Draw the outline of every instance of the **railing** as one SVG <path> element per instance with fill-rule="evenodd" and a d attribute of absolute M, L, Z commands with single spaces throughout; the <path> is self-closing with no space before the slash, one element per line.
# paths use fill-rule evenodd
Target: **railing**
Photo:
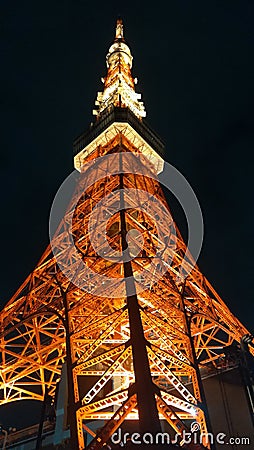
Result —
<path fill-rule="evenodd" d="M 34 441 L 37 439 L 38 429 L 39 425 L 37 424 L 30 427 L 13 432 L 12 432 L 8 434 L 7 443 L 7 449 L 11 448 L 15 447 L 15 448 L 22 445 L 22 447 L 25 448 L 23 445 L 29 442 Z M 43 427 L 43 437 L 44 439 L 51 434 L 53 434 L 55 426 L 54 422 L 45 421 Z M 3 439 L 4 438 L 0 437 L 0 448 L 2 448 L 2 445 Z"/>
<path fill-rule="evenodd" d="M 127 108 L 113 107 L 115 106 L 111 105 L 101 114 L 99 120 L 93 124 L 91 126 L 88 130 L 74 140 L 73 145 L 74 156 L 91 142 L 100 134 L 108 128 L 112 123 L 117 122 L 129 123 L 132 127 L 160 156 L 164 157 L 164 152 L 165 146 L 163 142 L 160 138 L 147 124 L 140 120 Z"/>

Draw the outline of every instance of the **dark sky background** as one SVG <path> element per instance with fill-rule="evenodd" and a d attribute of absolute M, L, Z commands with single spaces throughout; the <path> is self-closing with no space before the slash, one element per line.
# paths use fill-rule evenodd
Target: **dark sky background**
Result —
<path fill-rule="evenodd" d="M 173 0 L 169 2 L 107 2 L 78 0 L 74 1 L 6 1 L 0 4 L 1 34 L 1 141 L 1 274 L 0 303 L 4 305 L 34 267 L 48 242 L 48 222 L 50 207 L 58 187 L 73 170 L 72 140 L 87 128 L 92 119 L 92 111 L 97 91 L 102 89 L 100 78 L 106 73 L 105 56 L 114 36 L 115 21 L 119 14 L 123 17 L 126 37 L 134 58 L 133 74 L 138 77 L 137 91 L 142 93 L 147 112 L 147 121 L 166 143 L 166 159 L 182 172 L 193 187 L 201 205 L 205 226 L 204 244 L 198 265 L 234 313 L 253 333 L 253 239 L 254 219 L 253 212 L 254 114 L 253 110 L 254 90 L 254 33 L 254 3 L 250 1 L 195 1 Z"/>

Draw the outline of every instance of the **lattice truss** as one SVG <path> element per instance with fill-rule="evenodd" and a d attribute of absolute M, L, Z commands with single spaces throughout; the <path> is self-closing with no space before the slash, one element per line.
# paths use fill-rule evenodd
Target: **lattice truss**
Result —
<path fill-rule="evenodd" d="M 75 392 L 79 419 L 86 421 L 113 418 L 111 432 L 126 418 L 137 419 L 137 408 L 135 397 L 128 397 L 128 389 L 135 382 L 126 299 L 124 295 L 117 297 L 114 286 L 108 289 L 107 297 L 96 295 L 96 286 L 92 275 L 87 277 L 83 266 L 92 268 L 94 272 L 116 279 L 123 278 L 123 266 L 121 262 L 109 261 L 96 253 L 90 241 L 88 224 L 92 211 L 101 199 L 117 192 L 119 188 L 119 174 L 112 175 L 108 166 L 103 177 L 84 192 L 83 188 L 85 180 L 92 175 L 90 171 L 81 173 L 76 189 L 64 218 L 60 223 L 54 242 L 66 264 L 65 275 L 59 268 L 49 246 L 32 272 L 0 313 L 1 330 L 0 341 L 1 359 L 0 364 L 0 380 L 1 404 L 24 399 L 42 400 L 46 385 L 53 396 L 61 374 L 61 369 L 66 356 L 65 323 L 63 296 L 64 291 L 67 297 Z M 200 368 L 202 374 L 211 367 L 220 365 L 224 347 L 238 341 L 248 332 L 229 310 L 196 265 L 183 283 L 178 271 L 187 248 L 178 232 L 169 234 L 169 225 L 163 229 L 164 243 L 159 239 L 156 221 L 133 205 L 133 201 L 127 190 L 132 188 L 149 192 L 168 208 L 162 189 L 156 179 L 134 174 L 135 166 L 123 176 L 125 195 L 125 218 L 128 230 L 135 228 L 143 238 L 143 243 L 131 233 L 129 244 L 130 253 L 135 253 L 132 263 L 134 276 L 138 279 L 142 270 L 150 273 L 150 281 L 138 297 L 152 376 L 161 393 L 157 400 L 160 414 L 178 431 L 180 421 L 195 417 L 205 430 L 203 414 L 199 408 L 200 395 L 185 317 L 191 319 L 191 332 Z M 106 145 L 97 148 L 87 159 L 118 152 L 140 152 L 120 133 Z M 109 216 L 107 223 L 107 242 L 114 249 L 121 249 L 121 234 L 119 212 Z M 163 258 L 167 267 L 162 277 L 156 271 L 158 258 Z M 68 231 L 70 225 L 78 259 L 68 245 L 70 238 Z M 77 287 L 77 279 L 83 279 L 85 290 Z M 94 232 L 100 235 L 100 223 Z M 113 416 L 119 408 L 124 413 Z M 69 269 L 70 276 L 65 276 Z M 155 248 L 162 250 L 156 253 Z M 96 165 L 91 170 L 96 171 Z"/>

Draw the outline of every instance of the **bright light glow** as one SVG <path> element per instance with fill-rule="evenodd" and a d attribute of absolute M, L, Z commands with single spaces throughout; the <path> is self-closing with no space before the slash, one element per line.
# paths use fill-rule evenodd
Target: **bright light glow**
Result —
<path fill-rule="evenodd" d="M 98 92 L 95 104 L 99 109 L 93 111 L 93 115 L 98 115 L 110 105 L 128 107 L 138 118 L 142 118 L 146 116 L 145 108 L 141 100 L 141 94 L 135 92 L 136 77 L 134 80 L 131 71 L 133 58 L 130 50 L 128 46 L 124 41 L 123 32 L 123 27 L 122 23 L 118 23 L 116 29 L 116 38 L 114 43 L 110 46 L 109 51 L 106 57 L 106 61 L 108 72 L 105 78 L 101 78 L 104 84 L 104 88 L 103 92 Z"/>

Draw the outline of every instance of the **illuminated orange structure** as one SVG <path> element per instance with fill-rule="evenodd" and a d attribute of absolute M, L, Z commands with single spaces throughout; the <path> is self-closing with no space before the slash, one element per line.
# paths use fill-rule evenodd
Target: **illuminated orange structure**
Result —
<path fill-rule="evenodd" d="M 156 221 L 134 204 L 130 194 L 131 189 L 149 193 L 168 211 L 167 202 L 156 176 L 163 170 L 163 143 L 142 120 L 145 116 L 144 106 L 135 90 L 135 81 L 131 74 L 132 60 L 131 52 L 124 39 L 122 22 L 118 19 L 115 40 L 107 56 L 107 74 L 104 80 L 104 91 L 97 96 L 96 121 L 88 132 L 76 139 L 74 163 L 80 175 L 74 195 L 53 239 L 54 255 L 49 245 L 33 271 L 0 313 L 1 330 L 0 339 L 1 362 L 0 369 L 0 400 L 2 404 L 24 399 L 44 400 L 45 388 L 53 397 L 65 360 L 67 365 L 71 433 L 75 448 L 84 449 L 83 427 L 88 430 L 90 421 L 104 420 L 105 424 L 90 445 L 90 449 L 100 449 L 125 419 L 140 420 L 142 433 L 148 428 L 154 433 L 160 429 L 160 419 L 164 418 L 177 433 L 187 430 L 190 420 L 198 421 L 202 432 L 206 432 L 209 423 L 202 386 L 202 376 L 213 367 L 221 366 L 225 347 L 240 339 L 249 332 L 233 315 L 195 264 L 186 279 L 181 273 L 180 268 L 187 249 L 178 230 L 169 234 L 170 223 L 162 223 L 159 236 Z M 89 222 L 96 205 L 109 195 L 108 214 L 93 229 L 99 239 L 100 255 L 90 243 Z M 120 260 L 106 259 L 102 257 L 105 242 L 99 238 L 106 222 L 107 245 L 122 254 L 125 250 L 132 258 Z M 127 164 L 124 172 L 112 173 L 112 168 L 106 162 L 102 169 L 97 164 L 98 157 L 115 154 L 117 164 Z M 98 274 L 116 280 L 116 285 L 105 287 L 105 296 L 96 282 Z M 171 261 L 161 275 L 156 271 L 163 252 L 163 259 Z M 140 291 L 135 287 L 135 279 L 142 283 L 143 272 L 149 274 Z M 120 206 L 117 212 L 110 213 L 110 207 L 114 208 L 116 191 L 121 192 L 117 200 Z M 125 281 L 128 277 L 132 280 L 131 293 Z M 87 180 L 92 177 L 98 180 L 87 187 Z M 69 245 L 70 237 L 69 226 L 75 249 Z M 62 255 L 60 268 L 56 254 Z M 123 155 L 132 155 L 126 162 Z M 140 171 L 140 166 L 146 167 L 145 172 Z"/>

